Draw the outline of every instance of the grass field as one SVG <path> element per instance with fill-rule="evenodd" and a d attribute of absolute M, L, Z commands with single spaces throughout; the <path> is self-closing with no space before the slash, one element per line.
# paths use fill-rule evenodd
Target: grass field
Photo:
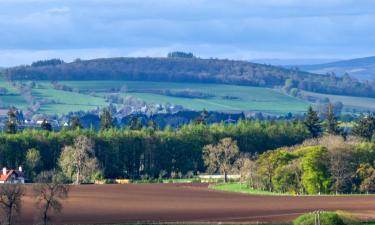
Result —
<path fill-rule="evenodd" d="M 55 114 L 63 114 L 74 111 L 86 111 L 109 105 L 105 100 L 106 96 L 112 94 L 119 94 L 124 97 L 127 96 L 132 96 L 149 103 L 155 103 L 181 105 L 185 108 L 195 110 L 201 110 L 205 109 L 215 111 L 243 111 L 264 112 L 274 114 L 285 114 L 289 112 L 296 113 L 303 113 L 310 103 L 284 94 L 274 89 L 244 86 L 213 84 L 185 83 L 158 82 L 116 81 L 61 81 L 60 83 L 79 90 L 81 93 L 58 90 L 54 89 L 49 81 L 38 81 L 36 86 L 32 91 L 32 95 L 39 100 L 50 100 L 42 105 L 38 113 Z M 334 101 L 339 101 L 343 102 L 346 108 L 375 109 L 375 98 L 363 98 L 343 96 L 327 95 L 308 92 L 310 96 L 327 97 Z M 23 109 L 28 107 L 27 103 L 20 93 L 0 76 L 0 87 L 4 87 L 8 90 L 8 94 L 1 97 L 1 103 L 4 109 L 11 106 Z M 176 97 L 159 94 L 155 94 L 155 91 L 162 91 L 167 89 L 173 91 L 183 91 L 187 89 L 213 96 L 209 98 L 192 98 Z M 119 92 L 118 89 L 125 87 L 126 91 Z M 95 96 L 90 95 L 93 92 Z M 229 99 L 225 97 L 232 97 Z"/>
<path fill-rule="evenodd" d="M 286 194 L 278 193 L 266 191 L 252 189 L 246 186 L 246 184 L 234 183 L 228 183 L 226 184 L 209 185 L 211 189 L 225 191 L 232 192 L 236 192 L 249 194 L 258 195 L 288 195 Z"/>
<path fill-rule="evenodd" d="M 212 84 L 182 83 L 160 82 L 110 81 L 63 81 L 58 83 L 78 89 L 80 93 L 57 90 L 54 89 L 49 81 L 36 82 L 36 87 L 32 89 L 32 95 L 39 100 L 54 100 L 41 105 L 39 113 L 53 114 L 52 113 L 62 114 L 73 111 L 85 110 L 85 111 L 108 105 L 104 98 L 107 95 L 118 93 L 123 96 L 132 96 L 149 103 L 159 103 L 164 104 L 169 103 L 173 105 L 181 105 L 185 108 L 194 110 L 233 111 L 260 111 L 274 114 L 301 113 L 306 110 L 308 103 L 302 100 L 288 96 L 273 89 L 265 88 L 243 86 Z M 1 96 L 4 107 L 15 106 L 22 109 L 27 107 L 27 103 L 17 91 L 4 80 L 0 80 L 0 87 L 4 87 L 8 89 L 10 94 L 5 96 Z M 167 90 L 180 91 L 188 89 L 215 96 L 207 99 L 200 98 L 193 98 L 175 97 L 159 94 L 149 93 L 150 91 Z M 119 93 L 116 90 L 126 86 L 126 92 Z M 235 97 L 233 99 L 226 99 L 225 96 Z M 95 92 L 95 96 L 88 95 Z"/>
<path fill-rule="evenodd" d="M 188 109 L 199 110 L 205 109 L 209 110 L 228 111 L 241 111 L 245 110 L 269 112 L 270 113 L 279 113 L 283 114 L 288 112 L 292 112 L 296 113 L 305 111 L 309 103 L 286 95 L 272 89 L 264 88 L 231 85 L 209 84 L 185 83 L 157 82 L 113 81 L 67 81 L 62 83 L 68 86 L 82 90 L 104 94 L 104 90 L 111 88 L 119 88 L 126 85 L 127 92 L 122 94 L 124 96 L 130 95 L 138 98 L 150 103 L 168 103 L 176 105 L 181 105 Z M 166 90 L 164 89 L 175 90 L 184 90 L 188 89 L 208 94 L 216 96 L 209 99 L 197 99 L 174 97 L 150 93 L 145 93 L 146 90 Z M 223 99 L 224 96 L 230 96 L 238 98 L 236 99 Z"/>
<path fill-rule="evenodd" d="M 344 109 L 349 110 L 349 111 L 354 108 L 357 109 L 367 110 L 365 109 L 375 110 L 375 98 L 355 97 L 350 96 L 332 95 L 309 92 L 305 92 L 304 90 L 304 93 L 310 96 L 322 98 L 326 97 L 330 99 L 331 102 L 342 102 L 344 105 Z"/>
<path fill-rule="evenodd" d="M 295 195 L 287 193 L 281 193 L 265 191 L 248 188 L 246 184 L 234 183 L 225 183 L 227 184 L 221 183 L 223 184 L 214 184 L 209 186 L 211 189 L 225 191 L 242 193 L 256 195 L 261 195 L 282 196 L 295 196 Z M 351 197 L 349 196 L 356 197 L 362 197 L 375 196 L 374 194 L 337 194 L 339 195 L 331 194 L 311 195 L 298 195 L 301 196 L 340 196 Z"/>

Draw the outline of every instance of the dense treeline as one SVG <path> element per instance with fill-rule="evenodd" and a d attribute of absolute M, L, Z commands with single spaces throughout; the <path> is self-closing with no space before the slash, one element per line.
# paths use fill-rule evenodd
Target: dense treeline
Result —
<path fill-rule="evenodd" d="M 206 59 L 183 57 L 170 57 L 168 58 L 115 58 L 88 60 L 77 60 L 71 63 L 52 63 L 48 64 L 43 61 L 35 66 L 20 66 L 8 69 L 4 72 L 8 80 L 121 80 L 154 81 L 190 82 L 213 83 L 217 83 L 271 87 L 281 87 L 286 85 L 288 90 L 296 89 L 324 93 L 345 95 L 375 97 L 375 82 L 360 82 L 347 76 L 340 77 L 333 75 L 320 75 L 272 66 L 240 61 L 212 59 Z"/>
<path fill-rule="evenodd" d="M 41 163 L 32 173 L 37 174 L 41 171 L 56 168 L 63 148 L 69 145 L 73 145 L 78 136 L 84 135 L 93 141 L 95 153 L 99 165 L 105 178 L 116 178 L 120 177 L 133 178 L 160 177 L 158 175 L 170 176 L 174 174 L 195 174 L 206 170 L 202 157 L 202 150 L 205 145 L 217 143 L 221 138 L 230 137 L 237 141 L 240 151 L 252 153 L 259 152 L 280 147 L 293 145 L 301 142 L 310 136 L 303 123 L 297 122 L 275 122 L 241 121 L 236 124 L 227 125 L 223 124 L 208 125 L 200 124 L 192 124 L 184 126 L 177 130 L 167 129 L 159 131 L 148 128 L 137 130 L 106 129 L 99 132 L 92 130 L 83 130 L 79 129 L 56 132 L 32 130 L 27 130 L 13 134 L 0 133 L 0 165 L 15 169 L 18 165 L 25 165 L 26 156 L 29 149 L 34 149 L 40 153 Z"/>

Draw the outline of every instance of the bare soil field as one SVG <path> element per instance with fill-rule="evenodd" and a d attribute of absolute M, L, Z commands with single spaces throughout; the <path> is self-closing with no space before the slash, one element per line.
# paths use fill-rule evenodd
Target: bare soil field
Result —
<path fill-rule="evenodd" d="M 126 185 L 90 185 L 72 186 L 69 199 L 64 202 L 64 209 L 62 214 L 55 217 L 57 224 L 103 224 L 126 223 L 207 223 L 211 222 L 238 223 L 277 222 L 289 222 L 300 214 L 316 210 L 342 210 L 351 212 L 359 216 L 363 219 L 375 219 L 375 196 L 343 196 L 333 197 L 321 196 L 317 197 L 295 196 L 259 196 L 225 192 L 208 189 L 206 184 L 128 184 Z M 24 198 L 24 203 L 19 224 L 31 225 L 36 213 L 35 201 L 29 194 Z"/>

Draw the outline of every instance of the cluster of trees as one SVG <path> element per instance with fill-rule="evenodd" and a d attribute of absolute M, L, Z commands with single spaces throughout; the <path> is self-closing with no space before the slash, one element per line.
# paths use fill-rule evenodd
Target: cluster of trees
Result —
<path fill-rule="evenodd" d="M 31 66 L 35 67 L 44 66 L 55 65 L 59 65 L 65 63 L 63 60 L 59 59 L 50 59 L 48 60 L 40 60 L 32 63 Z"/>
<path fill-rule="evenodd" d="M 246 181 L 251 188 L 286 193 L 300 194 L 359 193 L 375 193 L 375 144 L 364 140 L 352 137 L 345 139 L 341 136 L 336 136 L 328 135 L 321 138 L 306 141 L 301 145 L 288 148 L 281 148 L 276 150 L 268 151 L 257 156 L 242 155 L 238 155 L 237 161 L 233 161 L 231 168 L 240 171 L 243 181 Z"/>
<path fill-rule="evenodd" d="M 251 188 L 264 190 L 298 194 L 343 193 L 375 193 L 375 140 L 374 136 L 375 128 L 375 119 L 372 115 L 362 116 L 355 125 L 350 135 L 341 129 L 333 111 L 333 107 L 329 104 L 323 123 L 319 118 L 317 112 L 310 107 L 305 115 L 304 124 L 312 139 L 307 139 L 303 144 L 290 147 L 279 148 L 259 154 L 244 153 L 238 149 L 237 141 L 225 137 L 215 145 L 205 145 L 203 153 L 203 158 L 209 172 L 219 172 L 224 175 L 224 181 L 226 181 L 226 175 L 231 172 L 239 172 L 243 181 L 247 181 Z"/>
<path fill-rule="evenodd" d="M 55 171 L 44 171 L 36 177 L 37 184 L 32 185 L 32 196 L 34 197 L 36 205 L 35 224 L 42 225 L 50 225 L 54 218 L 51 214 L 52 210 L 56 214 L 61 212 L 63 207 L 62 206 L 61 201 L 68 197 L 69 190 L 69 186 L 64 183 L 64 177 L 59 173 Z M 1 215 L 0 224 L 9 225 L 17 224 L 19 218 L 17 217 L 20 213 L 23 203 L 22 199 L 27 191 L 25 186 L 21 184 L 2 184 L 0 187 L 0 209 Z"/>
<path fill-rule="evenodd" d="M 88 60 L 78 60 L 71 63 L 43 63 L 39 66 L 20 66 L 8 69 L 3 72 L 8 80 L 125 80 L 158 81 L 186 82 L 219 83 L 256 86 L 269 87 L 283 87 L 288 93 L 294 93 L 300 89 L 315 92 L 334 94 L 358 96 L 375 97 L 375 82 L 361 82 L 346 76 L 340 77 L 333 75 L 320 75 L 278 67 L 241 61 L 196 58 L 182 53 L 174 53 L 166 58 L 115 58 Z"/>
<path fill-rule="evenodd" d="M 117 178 L 121 177 L 130 178 L 157 178 L 161 174 L 168 177 L 172 174 L 196 174 L 206 170 L 202 157 L 203 147 L 208 144 L 214 144 L 224 137 L 230 137 L 236 140 L 241 151 L 255 153 L 284 146 L 288 146 L 300 143 L 310 136 L 303 122 L 269 121 L 251 121 L 243 120 L 235 124 L 222 124 L 206 125 L 204 114 L 193 123 L 183 126 L 176 130 L 167 127 L 163 130 L 158 130 L 157 124 L 149 123 L 147 128 L 139 124 L 139 120 L 135 117 L 129 121 L 129 127 L 125 129 L 114 128 L 109 112 L 101 116 L 101 129 L 98 133 L 95 129 L 80 129 L 78 120 L 68 129 L 64 129 L 58 132 L 51 132 L 47 130 L 26 130 L 19 132 L 0 133 L 0 165 L 14 168 L 20 165 L 28 165 L 29 169 L 25 170 L 38 174 L 42 171 L 54 169 L 61 167 L 65 168 L 63 158 L 68 159 L 72 157 L 71 153 L 81 145 L 76 143 L 80 136 L 86 136 L 89 140 L 86 149 L 91 149 L 87 154 L 89 158 L 93 158 L 90 164 L 94 166 L 91 174 L 95 177 L 101 175 L 107 178 Z M 74 174 L 67 172 L 67 177 L 74 181 Z"/>

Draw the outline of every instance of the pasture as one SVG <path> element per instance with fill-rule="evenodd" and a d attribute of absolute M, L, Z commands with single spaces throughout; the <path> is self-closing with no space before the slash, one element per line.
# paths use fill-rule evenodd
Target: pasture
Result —
<path fill-rule="evenodd" d="M 148 103 L 160 103 L 165 104 L 169 103 L 175 105 L 181 105 L 188 109 L 197 110 L 201 110 L 205 109 L 219 111 L 259 111 L 278 114 L 284 114 L 289 112 L 298 113 L 306 111 L 308 103 L 304 101 L 291 97 L 272 89 L 244 86 L 213 84 L 183 83 L 159 82 L 118 81 L 66 81 L 61 83 L 73 88 L 76 88 L 85 93 L 96 93 L 97 96 L 104 96 L 110 94 L 118 93 L 110 90 L 113 89 L 126 89 L 120 93 L 123 96 L 133 96 Z M 195 98 L 189 98 L 168 96 L 160 94 L 148 93 L 152 91 L 168 90 L 176 91 L 191 90 L 215 96 L 207 99 Z M 225 99 L 225 96 L 235 97 L 232 99 Z"/>
<path fill-rule="evenodd" d="M 35 86 L 32 90 L 32 96 L 42 103 L 38 113 L 47 114 L 65 114 L 69 112 L 93 110 L 110 104 L 106 100 L 106 96 L 113 95 L 117 95 L 123 97 L 131 96 L 148 103 L 180 105 L 187 109 L 196 110 L 203 110 L 233 112 L 245 111 L 260 112 L 283 115 L 289 112 L 296 113 L 303 113 L 310 103 L 304 100 L 289 96 L 275 89 L 245 86 L 216 84 L 188 83 L 158 82 L 128 81 L 105 81 L 62 81 L 58 83 L 76 90 L 74 91 L 55 90 L 50 81 L 37 81 Z M 320 98 L 325 97 L 329 98 L 332 102 L 341 101 L 344 105 L 344 111 L 350 111 L 354 109 L 362 111 L 369 110 L 375 110 L 375 98 L 369 98 L 345 96 L 329 95 L 309 92 L 305 92 L 306 94 Z M 0 77 L 0 87 L 6 88 L 9 92 L 5 95 L 1 96 L 1 103 L 3 109 L 12 106 L 22 109 L 26 109 L 29 106 L 27 102 L 17 89 L 4 80 Z M 206 98 L 193 98 L 167 95 L 162 92 L 166 90 L 179 92 L 188 90 L 210 96 Z"/>
<path fill-rule="evenodd" d="M 346 111 L 350 111 L 353 109 L 359 110 L 363 110 L 365 111 L 369 109 L 370 110 L 375 110 L 375 98 L 357 97 L 350 96 L 334 95 L 316 93 L 303 91 L 303 93 L 304 93 L 310 96 L 321 98 L 323 98 L 327 97 L 332 102 L 342 102 L 344 105 L 344 110 Z"/>
<path fill-rule="evenodd" d="M 52 85 L 49 81 L 35 81 L 36 85 L 32 90 L 32 95 L 39 101 L 44 102 L 38 112 L 48 114 L 64 114 L 71 111 L 90 110 L 105 106 L 109 104 L 105 99 L 106 96 L 116 94 L 123 97 L 132 96 L 140 100 L 150 103 L 181 105 L 185 108 L 193 110 L 232 111 L 245 111 L 264 112 L 273 114 L 300 113 L 304 112 L 308 106 L 308 102 L 286 95 L 273 89 L 244 86 L 213 84 L 183 83 L 159 82 L 117 81 L 62 81 L 58 83 L 77 90 L 74 92 L 54 89 Z M 27 103 L 16 89 L 3 80 L 0 80 L 0 87 L 4 86 L 14 94 L 1 97 L 4 107 L 15 106 L 23 109 L 27 107 Z M 183 91 L 187 90 L 194 91 L 212 96 L 209 98 L 193 98 L 169 96 L 156 92 L 165 90 L 178 91 Z"/>
<path fill-rule="evenodd" d="M 375 196 L 352 196 L 348 197 L 342 196 L 337 197 L 331 196 L 265 196 L 226 192 L 209 189 L 207 184 L 127 184 L 125 185 L 90 185 L 72 186 L 69 198 L 63 204 L 64 209 L 62 214 L 56 218 L 55 224 L 108 224 L 135 223 L 139 224 L 148 223 L 216 223 L 221 222 L 225 224 L 236 223 L 288 223 L 301 214 L 317 210 L 326 210 L 330 211 L 339 210 L 348 211 L 361 218 L 371 220 L 375 219 Z M 31 188 L 25 197 L 21 218 L 18 224 L 29 225 L 35 214 L 35 200 L 31 195 Z"/>

